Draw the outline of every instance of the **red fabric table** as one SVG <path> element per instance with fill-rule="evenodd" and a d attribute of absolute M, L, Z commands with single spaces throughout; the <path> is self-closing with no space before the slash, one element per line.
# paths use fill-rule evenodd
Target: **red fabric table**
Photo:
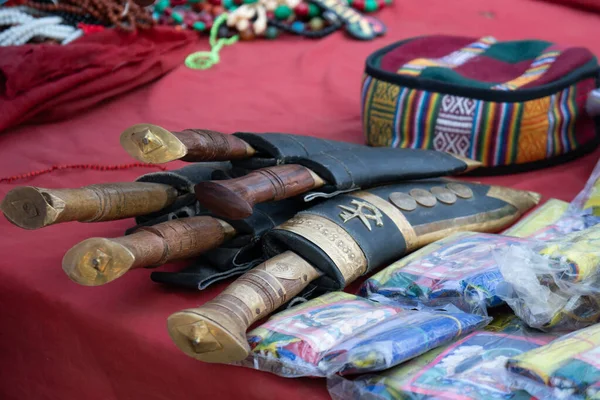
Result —
<path fill-rule="evenodd" d="M 437 33 L 495 36 L 499 39 L 541 38 L 567 44 L 587 46 L 600 55 L 600 43 L 597 38 L 600 16 L 547 3 L 528 0 L 453 0 L 398 1 L 379 15 L 390 29 L 386 37 L 369 43 L 351 40 L 338 33 L 318 42 L 293 38 L 237 44 L 222 50 L 220 64 L 207 71 L 192 71 L 182 66 L 155 83 L 63 122 L 22 127 L 0 135 L 0 178 L 63 164 L 124 164 L 133 162 L 119 146 L 120 131 L 134 123 L 151 122 L 176 130 L 194 126 L 228 132 L 237 130 L 289 132 L 363 143 L 359 110 L 360 83 L 365 57 L 379 47 L 410 36 Z M 223 289 L 222 284 L 202 293 L 166 289 L 149 281 L 149 271 L 135 271 L 103 287 L 82 287 L 70 282 L 61 269 L 61 258 L 72 245 L 91 236 L 120 236 L 132 221 L 91 224 L 63 224 L 36 231 L 23 231 L 0 219 L 0 323 L 0 399 L 143 399 L 147 400 L 222 399 L 327 399 L 324 380 L 286 379 L 253 370 L 200 363 L 182 354 L 171 342 L 166 331 L 166 317 L 174 311 L 202 304 Z M 584 184 L 600 154 L 596 152 L 574 162 L 531 173 L 478 180 L 541 192 L 545 196 L 570 201 Z M 128 181 L 153 170 L 137 168 L 113 171 L 65 170 L 0 185 L 0 197 L 17 184 L 47 187 L 75 187 L 99 182 Z M 197 49 L 207 48 L 203 41 Z"/>

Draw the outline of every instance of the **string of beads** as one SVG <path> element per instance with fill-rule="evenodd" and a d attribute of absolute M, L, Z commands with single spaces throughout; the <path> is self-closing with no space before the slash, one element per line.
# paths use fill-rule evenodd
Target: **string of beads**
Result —
<path fill-rule="evenodd" d="M 88 24 L 99 23 L 105 26 L 113 26 L 119 29 L 130 31 L 149 28 L 155 23 L 152 17 L 146 9 L 129 0 L 62 0 L 58 1 L 48 0 L 26 0 L 22 4 L 27 7 L 54 14 L 67 14 L 77 17 L 77 22 L 82 22 Z"/>

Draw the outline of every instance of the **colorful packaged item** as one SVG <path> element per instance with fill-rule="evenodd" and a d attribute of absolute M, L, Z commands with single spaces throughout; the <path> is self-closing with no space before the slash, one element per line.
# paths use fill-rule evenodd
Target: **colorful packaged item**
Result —
<path fill-rule="evenodd" d="M 544 242 L 521 243 L 497 250 L 495 257 L 505 281 L 498 289 L 498 295 L 512 308 L 514 312 L 530 326 L 541 330 L 570 330 L 579 329 L 600 321 L 600 224 L 587 229 L 569 234 L 560 239 Z"/>
<path fill-rule="evenodd" d="M 444 312 L 405 310 L 341 292 L 334 292 L 310 301 L 274 317 L 261 326 L 248 333 L 247 337 L 252 351 L 250 357 L 240 363 L 245 366 L 268 371 L 285 377 L 347 375 L 386 369 L 418 356 L 434 348 L 444 345 L 489 323 L 489 318 L 460 312 Z"/>
<path fill-rule="evenodd" d="M 487 168 L 479 169 L 474 173 L 505 173 L 517 170 L 528 170 L 562 162 L 593 150 L 599 144 L 597 108 L 586 109 L 587 98 L 598 85 L 598 61 L 590 50 L 579 47 L 569 47 L 541 40 L 500 41 L 488 36 L 479 38 L 436 35 L 412 38 L 392 44 L 375 52 L 367 59 L 361 97 L 363 125 L 368 144 L 375 146 L 419 148 L 449 152 L 480 161 Z"/>
<path fill-rule="evenodd" d="M 506 366 L 512 377 L 514 386 L 519 387 L 540 398 L 573 399 L 596 399 L 600 397 L 600 323 L 568 334 L 553 341 L 547 345 L 510 358 L 507 362 Z"/>
<path fill-rule="evenodd" d="M 525 239 L 498 235 L 467 232 L 455 234 L 431 244 L 419 251 L 394 263 L 365 282 L 361 288 L 361 292 L 365 297 L 376 299 L 383 297 L 401 303 L 409 304 L 413 302 L 429 307 L 434 307 L 445 304 L 451 304 L 467 312 L 485 314 L 487 307 L 494 307 L 504 303 L 496 294 L 496 286 L 504 281 L 493 254 L 495 248 L 525 242 Z"/>
<path fill-rule="evenodd" d="M 504 234 L 502 235 L 525 238 L 538 232 L 542 229 L 550 226 L 556 223 L 566 212 L 569 207 L 569 203 L 556 199 L 549 199 L 549 200 L 508 229 L 501 233 Z"/>
<path fill-rule="evenodd" d="M 328 381 L 328 389 L 334 400 L 361 399 L 379 400 L 418 399 L 478 400 L 499 399 L 529 400 L 533 399 L 526 391 L 512 389 L 504 365 L 508 359 L 549 343 L 555 337 L 517 329 L 511 324 L 508 332 L 499 331 L 495 332 L 485 331 L 474 332 L 463 339 L 442 349 L 438 348 L 427 353 L 422 356 L 383 373 L 362 376 L 354 380 L 331 376 Z"/>

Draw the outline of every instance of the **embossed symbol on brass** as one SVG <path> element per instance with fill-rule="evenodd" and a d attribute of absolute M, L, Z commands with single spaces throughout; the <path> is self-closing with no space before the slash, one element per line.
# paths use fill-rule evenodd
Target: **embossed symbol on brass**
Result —
<path fill-rule="evenodd" d="M 416 202 L 423 206 L 428 207 L 434 207 L 437 201 L 434 195 L 428 191 L 423 189 L 413 189 L 409 191 L 410 196 L 414 198 Z"/>
<path fill-rule="evenodd" d="M 379 209 L 369 203 L 362 201 L 356 200 L 352 200 L 351 204 L 357 208 L 354 208 L 342 205 L 337 205 L 344 210 L 346 210 L 339 214 L 345 223 L 354 218 L 359 218 L 364 225 L 371 231 L 372 229 L 369 220 L 375 221 L 376 226 L 383 226 L 382 214 Z M 364 213 L 369 210 L 370 214 Z"/>
<path fill-rule="evenodd" d="M 10 203 L 16 210 L 24 212 L 25 214 L 28 218 L 32 218 L 36 217 L 40 214 L 39 213 L 35 205 L 30 200 L 26 199 L 22 200 L 17 200 L 13 201 Z"/>
<path fill-rule="evenodd" d="M 447 204 L 454 204 L 457 200 L 457 196 L 450 190 L 444 187 L 435 186 L 437 187 L 432 187 L 430 190 L 432 194 L 436 196 L 437 200 L 438 200 L 442 203 Z"/>
<path fill-rule="evenodd" d="M 163 141 L 149 129 L 145 129 L 145 130 L 133 133 L 131 137 L 132 141 L 136 143 L 142 153 L 147 154 L 152 152 L 164 146 Z"/>
<path fill-rule="evenodd" d="M 293 267 L 289 265 L 284 263 L 278 262 L 273 263 L 271 260 L 266 262 L 265 270 L 273 275 L 273 276 L 284 279 L 297 279 L 298 277 L 296 271 Z"/>
<path fill-rule="evenodd" d="M 473 191 L 467 186 L 462 184 L 456 183 L 448 183 L 446 186 L 459 197 L 466 199 L 473 197 Z"/>
<path fill-rule="evenodd" d="M 394 192 L 390 194 L 389 199 L 395 206 L 402 210 L 407 211 L 412 211 L 417 208 L 417 204 L 415 200 L 407 194 L 400 192 Z"/>

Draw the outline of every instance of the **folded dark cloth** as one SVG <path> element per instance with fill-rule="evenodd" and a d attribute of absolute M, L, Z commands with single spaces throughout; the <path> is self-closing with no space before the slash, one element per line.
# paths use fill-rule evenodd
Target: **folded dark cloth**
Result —
<path fill-rule="evenodd" d="M 31 45 L 0 47 L 0 131 L 25 122 L 45 122 L 67 118 L 104 100 L 121 94 L 159 78 L 183 62 L 197 36 L 192 32 L 178 31 L 168 28 L 158 27 L 150 30 L 140 30 L 135 33 L 126 33 L 111 29 L 88 35 L 68 45 Z"/>

